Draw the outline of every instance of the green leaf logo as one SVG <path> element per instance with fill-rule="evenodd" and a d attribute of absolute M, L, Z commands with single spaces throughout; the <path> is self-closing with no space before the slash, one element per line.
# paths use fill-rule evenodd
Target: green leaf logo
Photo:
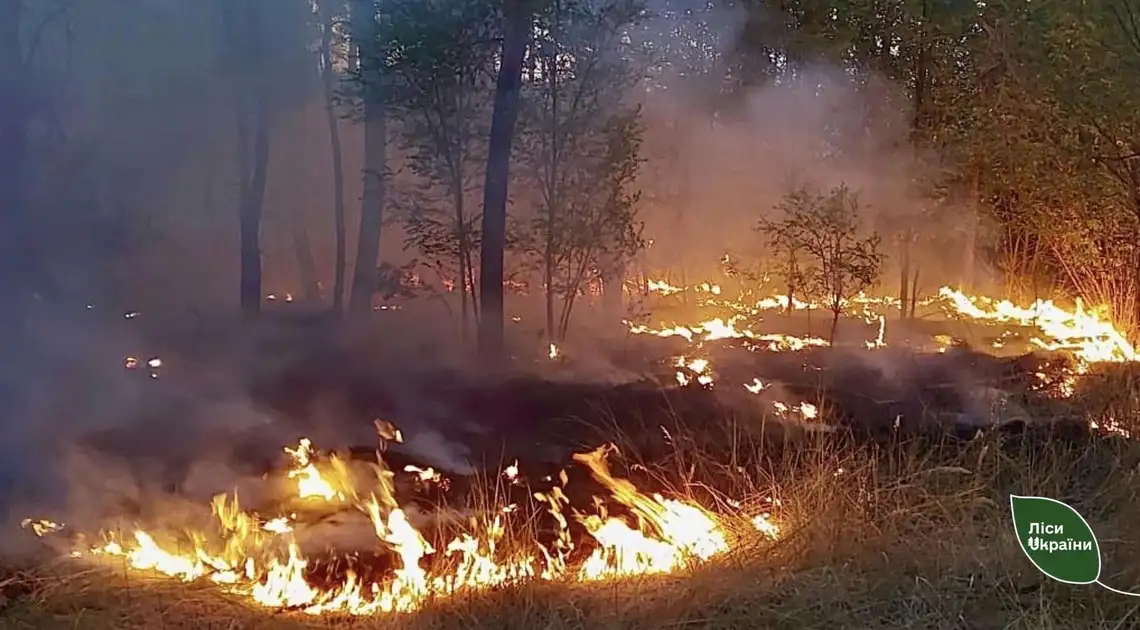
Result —
<path fill-rule="evenodd" d="M 1011 495 L 1010 500 L 1015 532 L 1022 550 L 1038 569 L 1051 578 L 1067 584 L 1089 584 L 1098 582 L 1101 570 L 1101 557 L 1098 543 L 1092 530 L 1083 517 L 1069 505 L 1053 499 L 1041 497 Z"/>

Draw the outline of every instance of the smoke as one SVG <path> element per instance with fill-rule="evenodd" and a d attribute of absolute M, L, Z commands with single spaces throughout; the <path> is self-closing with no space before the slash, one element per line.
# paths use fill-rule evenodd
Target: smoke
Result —
<path fill-rule="evenodd" d="M 645 98 L 647 160 L 643 182 L 647 200 L 641 212 L 655 245 L 649 253 L 652 264 L 661 267 L 687 266 L 690 278 L 709 275 L 725 252 L 752 257 L 762 254 L 762 236 L 752 231 L 762 217 L 771 217 L 774 205 L 797 184 L 824 190 L 844 183 L 859 194 L 865 228 L 880 232 L 890 264 L 898 260 L 892 237 L 905 226 L 915 226 L 922 234 L 946 244 L 914 255 L 927 280 L 937 277 L 941 283 L 960 281 L 963 262 L 973 255 L 960 233 L 973 215 L 959 205 L 944 203 L 932 213 L 940 156 L 914 147 L 910 137 L 913 115 L 905 89 L 875 74 L 825 62 L 808 54 L 796 65 L 774 53 L 760 79 L 741 80 L 737 46 L 743 41 L 745 19 L 764 22 L 768 39 L 751 32 L 745 46 L 780 48 L 783 32 L 772 26 L 778 16 L 748 15 L 739 10 L 696 6 L 677 9 L 668 1 L 656 9 L 662 24 L 650 29 L 659 34 L 659 72 Z"/>
<path fill-rule="evenodd" d="M 310 436 L 318 446 L 375 445 L 374 418 L 390 420 L 402 430 L 405 444 L 393 448 L 455 474 L 474 470 L 465 437 L 484 433 L 492 422 L 448 393 L 448 378 L 472 388 L 487 379 L 459 325 L 461 316 L 424 297 L 398 311 L 372 313 L 372 332 L 339 331 L 340 323 L 276 301 L 261 325 L 238 324 L 228 313 L 236 306 L 238 176 L 234 84 L 253 78 L 222 75 L 234 60 L 222 57 L 215 18 L 206 5 L 163 0 L 116 11 L 97 6 L 75 16 L 77 39 L 49 34 L 42 77 L 68 77 L 68 84 L 28 86 L 34 94 L 66 94 L 36 122 L 73 141 L 38 141 L 28 203 L 43 217 L 31 232 L 45 241 L 36 261 L 55 280 L 18 322 L 26 328 L 22 356 L 7 357 L 22 404 L 6 409 L 0 436 L 1 504 L 15 511 L 57 508 L 76 517 L 178 491 L 197 499 L 237 487 L 244 493 L 290 442 Z M 844 182 L 863 192 L 876 227 L 916 214 L 922 199 L 911 182 L 919 176 L 906 137 L 907 113 L 895 85 L 823 64 L 803 66 L 790 78 L 726 90 L 746 14 L 696 1 L 660 3 L 636 36 L 655 44 L 651 86 L 644 96 L 646 130 L 642 210 L 654 264 L 712 270 L 725 251 L 755 252 L 758 238 L 751 230 L 795 180 L 826 187 Z M 302 296 L 299 234 L 309 242 L 327 304 L 333 259 L 331 154 L 323 110 L 303 19 L 269 31 L 276 49 L 294 51 L 274 56 L 271 151 L 263 230 L 264 294 Z M 552 360 L 541 333 L 543 312 L 536 296 L 508 299 L 508 339 L 521 375 L 564 381 L 622 384 L 644 379 L 609 333 L 619 325 L 576 316 L 570 339 Z M 358 224 L 360 126 L 342 122 L 349 226 Z M 394 264 L 406 259 L 400 230 L 386 226 L 381 258 Z M 124 369 L 125 357 L 163 359 L 154 379 L 146 369 Z M 923 261 L 928 268 L 955 263 L 952 259 Z M 29 261 L 13 256 L 5 265 L 18 269 Z M 292 18 L 283 10 L 272 14 L 283 23 Z M 346 258 L 355 259 L 351 231 Z"/>

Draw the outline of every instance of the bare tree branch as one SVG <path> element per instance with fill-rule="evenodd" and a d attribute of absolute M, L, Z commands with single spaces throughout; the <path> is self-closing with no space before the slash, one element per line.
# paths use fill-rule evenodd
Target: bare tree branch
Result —
<path fill-rule="evenodd" d="M 41 44 L 44 36 L 50 26 L 59 19 L 64 17 L 77 2 L 77 0 L 59 0 L 55 6 L 41 19 L 33 30 L 24 60 L 24 65 L 27 66 L 33 62 Z"/>

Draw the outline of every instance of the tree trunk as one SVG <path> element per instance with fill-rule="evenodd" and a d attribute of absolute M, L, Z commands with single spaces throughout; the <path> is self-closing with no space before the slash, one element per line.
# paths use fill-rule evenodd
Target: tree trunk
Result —
<path fill-rule="evenodd" d="M 833 310 L 829 336 L 829 343 L 834 345 L 836 338 L 838 323 L 840 317 L 841 309 L 835 308 Z"/>
<path fill-rule="evenodd" d="M 1128 328 L 1126 335 L 1129 341 L 1135 344 L 1137 341 L 1137 330 L 1140 325 L 1140 290 L 1134 287 L 1132 293 L 1132 302 L 1129 315 Z M 1140 283 L 1140 252 L 1138 252 L 1134 260 L 1133 283 Z M 1140 238 L 1140 233 L 1136 235 Z"/>
<path fill-rule="evenodd" d="M 504 305 L 503 301 L 504 255 L 506 236 L 506 209 L 512 148 L 519 107 L 522 68 L 531 28 L 530 8 L 525 0 L 508 0 L 505 15 L 505 25 L 501 59 L 496 86 L 484 190 L 480 271 L 480 297 L 482 312 L 479 333 L 479 352 L 486 360 L 497 363 L 503 361 L 504 341 Z"/>
<path fill-rule="evenodd" d="M 310 304 L 319 302 L 321 297 L 320 293 L 321 285 L 318 277 L 307 230 L 303 223 L 304 217 L 303 213 L 297 213 L 292 230 L 294 248 L 301 280 L 304 300 Z"/>
<path fill-rule="evenodd" d="M 267 100 L 263 97 L 257 97 L 261 103 L 256 106 L 253 154 L 253 171 L 245 199 L 241 202 L 240 219 L 240 262 L 241 266 L 240 279 L 241 310 L 248 315 L 255 315 L 260 311 L 262 287 L 262 272 L 260 244 L 260 229 L 264 197 L 267 181 L 268 153 L 268 121 Z"/>
<path fill-rule="evenodd" d="M 920 273 L 920 265 L 915 265 L 911 283 L 910 294 L 911 301 L 909 311 L 909 319 L 915 319 L 918 300 L 918 284 Z"/>
<path fill-rule="evenodd" d="M 899 290 L 900 312 L 900 319 L 906 321 L 909 307 L 910 294 L 908 289 L 911 263 L 911 239 L 908 231 L 904 234 L 900 244 L 900 286 Z"/>
<path fill-rule="evenodd" d="M 478 327 L 480 320 L 478 290 L 478 285 L 473 258 L 472 251 L 473 247 L 469 243 L 463 256 L 465 256 L 468 278 L 468 284 L 470 288 L 471 310 L 475 326 Z"/>
<path fill-rule="evenodd" d="M 796 282 L 798 275 L 798 267 L 794 252 L 789 254 L 789 273 L 787 285 L 787 303 L 784 311 L 786 315 L 790 316 L 794 311 L 794 300 L 797 289 Z"/>
<path fill-rule="evenodd" d="M 475 312 L 472 304 L 469 308 L 469 303 L 474 296 L 474 287 L 472 280 L 469 237 L 465 214 L 465 200 L 462 186 L 463 178 L 456 174 L 452 176 L 455 182 L 453 200 L 456 225 L 456 233 L 458 249 L 458 280 L 461 290 L 461 339 L 466 343 L 469 337 L 470 321 L 469 313 Z"/>
<path fill-rule="evenodd" d="M 349 307 L 350 313 L 358 315 L 370 312 L 377 281 L 377 265 L 385 199 L 387 120 L 383 105 L 369 93 L 364 101 L 364 166 L 362 176 L 363 190 L 361 198 L 360 224 Z M 369 0 L 355 0 L 352 9 L 353 28 L 358 54 L 363 66 L 376 60 L 365 61 L 374 47 L 374 39 L 378 35 L 373 2 Z"/>
<path fill-rule="evenodd" d="M 548 244 L 545 256 L 544 255 L 545 314 L 547 341 L 556 343 L 555 310 L 554 300 L 555 296 L 554 284 L 553 253 L 549 245 L 549 241 L 550 237 L 548 235 Z"/>
<path fill-rule="evenodd" d="M 337 115 L 334 100 L 335 95 L 334 88 L 331 47 L 335 15 L 328 0 L 322 0 L 321 9 L 324 16 L 324 26 L 321 43 L 322 67 L 322 81 L 327 123 L 331 145 L 334 192 L 334 211 L 335 253 L 332 309 L 339 313 L 343 308 L 345 271 L 346 263 L 346 225 L 344 191 L 343 155 Z"/>
<path fill-rule="evenodd" d="M 577 297 L 577 291 L 569 294 L 563 299 L 563 306 L 558 323 L 557 335 L 553 337 L 553 341 L 560 343 L 564 343 L 567 337 L 570 320 Z"/>
<path fill-rule="evenodd" d="M 918 53 L 914 59 L 913 72 L 914 79 L 913 102 L 913 113 L 911 142 L 915 167 L 918 168 L 921 160 L 920 148 L 925 140 L 926 112 L 926 104 L 930 75 L 930 48 L 927 35 L 927 27 L 929 8 L 927 0 L 922 0 L 918 38 Z M 909 226 L 904 234 L 903 253 L 900 283 L 900 315 L 902 320 L 913 318 L 915 297 L 913 287 L 909 287 L 913 248 L 915 239 L 914 230 Z M 917 279 L 917 268 L 914 273 Z"/>
<path fill-rule="evenodd" d="M 978 198 L 976 176 L 971 186 L 971 196 L 968 202 L 970 206 L 970 211 L 966 228 L 965 240 L 963 250 L 963 271 L 961 281 L 961 289 L 968 292 L 973 292 L 976 281 L 975 275 L 978 226 L 979 221 L 978 210 Z"/>
<path fill-rule="evenodd" d="M 930 48 L 927 38 L 926 28 L 928 17 L 929 8 L 927 0 L 923 0 L 921 4 L 921 19 L 918 45 L 919 49 L 914 61 L 913 73 L 914 77 L 912 135 L 912 145 L 915 150 L 915 157 L 918 158 L 918 149 L 923 139 L 923 133 L 925 126 L 926 100 L 930 70 L 929 66 Z"/>
<path fill-rule="evenodd" d="M 468 339 L 469 325 L 469 319 L 468 300 L 469 302 L 468 275 L 465 253 L 463 250 L 464 246 L 462 240 L 463 236 L 460 234 L 460 249 L 458 259 L 458 276 L 457 280 L 460 290 L 461 302 L 460 306 L 461 314 L 460 318 L 461 338 L 465 343 Z"/>
<path fill-rule="evenodd" d="M 606 317 L 612 320 L 621 318 L 624 314 L 624 282 L 626 270 L 624 263 L 619 263 L 612 266 L 610 270 L 602 278 L 602 310 Z"/>
<path fill-rule="evenodd" d="M 305 204 L 290 204 L 286 206 L 288 227 L 293 247 L 293 251 L 297 266 L 301 291 L 300 296 L 307 304 L 315 304 L 321 301 L 322 284 L 319 277 L 306 222 L 307 214 Z M 301 152 L 295 146 L 290 146 L 289 154 L 283 157 L 280 176 L 288 193 L 295 194 L 302 187 L 310 185 L 302 169 L 298 167 L 303 164 Z"/>
<path fill-rule="evenodd" d="M 544 272 L 547 340 L 551 343 L 561 341 L 561 324 L 556 331 L 555 323 L 554 248 L 556 208 L 561 201 L 561 187 L 559 183 L 559 169 L 561 165 L 560 136 L 560 109 L 557 52 L 553 50 L 550 55 L 546 55 L 544 73 L 548 85 L 550 100 L 550 150 L 547 168 L 546 228 L 545 233 Z M 561 26 L 561 5 L 558 0 L 554 0 L 554 38 L 557 42 L 559 35 L 558 30 Z M 573 298 L 568 294 L 563 296 L 564 303 Z"/>
<path fill-rule="evenodd" d="M 247 138 L 249 118 L 252 118 L 253 132 L 252 155 L 243 153 L 239 167 L 242 171 L 242 193 L 239 212 L 240 234 L 240 285 L 239 289 L 241 310 L 247 315 L 256 315 L 260 310 L 262 295 L 262 277 L 260 243 L 260 229 L 267 178 L 269 155 L 269 103 L 268 86 L 264 78 L 263 66 L 264 44 L 262 23 L 258 6 L 250 1 L 242 7 L 241 19 L 243 28 L 235 31 L 239 39 L 233 43 L 236 50 L 245 54 L 245 61 L 252 70 L 252 111 L 248 111 L 239 103 L 239 135 Z"/>
<path fill-rule="evenodd" d="M 692 199 L 691 158 L 692 153 L 688 152 L 682 153 L 678 152 L 678 157 L 682 162 L 682 169 L 678 184 L 678 200 L 676 234 L 684 234 L 688 233 L 688 221 Z M 681 295 L 683 305 L 687 307 L 690 303 L 689 278 L 689 252 L 683 243 L 677 253 L 679 265 L 680 285 L 684 290 Z M 681 128 L 679 122 L 677 128 Z"/>

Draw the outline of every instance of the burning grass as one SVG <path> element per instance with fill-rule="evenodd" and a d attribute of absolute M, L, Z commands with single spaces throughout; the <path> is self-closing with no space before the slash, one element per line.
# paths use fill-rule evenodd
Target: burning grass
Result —
<path fill-rule="evenodd" d="M 202 580 L 214 583 L 227 592 L 268 608 L 298 610 L 314 615 L 328 612 L 361 615 L 413 612 L 428 604 L 495 587 L 533 581 L 564 582 L 598 582 L 618 577 L 669 574 L 726 553 L 730 548 L 732 516 L 714 514 L 693 501 L 644 493 L 629 481 L 611 474 L 604 448 L 574 456 L 626 514 L 611 516 L 603 497 L 595 497 L 591 513 L 571 505 L 565 490 L 571 478 L 563 469 L 541 489 L 521 480 L 517 465 L 508 466 L 500 476 L 509 486 L 523 486 L 532 501 L 502 502 L 510 493 L 499 488 L 494 502 L 483 501 L 472 510 L 467 526 L 449 534 L 446 520 L 436 521 L 434 545 L 425 526 L 415 524 L 397 494 L 397 485 L 382 456 L 368 466 L 373 475 L 372 483 L 361 483 L 346 461 L 335 454 L 321 460 L 306 439 L 298 447 L 286 449 L 293 462 L 284 479 L 293 486 L 293 495 L 270 512 L 242 508 L 236 494 L 216 496 L 211 505 L 214 521 L 209 529 L 185 525 L 164 540 L 141 524 L 124 531 L 103 531 L 100 542 L 88 543 L 83 531 L 74 533 L 69 554 L 82 561 L 123 559 L 131 568 L 158 573 L 188 582 Z M 337 566 L 314 564 L 310 554 L 302 550 L 299 528 L 312 522 L 303 514 L 335 515 L 351 507 L 367 516 L 375 537 L 370 546 L 390 556 L 377 572 L 375 556 L 338 548 Z M 442 485 L 443 477 L 429 469 L 408 465 L 402 472 L 412 475 L 418 487 Z M 777 532 L 764 513 L 735 518 L 773 538 Z M 28 521 L 26 526 L 50 542 L 64 527 L 41 521 Z M 585 553 L 577 554 L 571 518 L 592 544 Z M 546 526 L 537 525 L 539 516 L 548 516 Z"/>
<path fill-rule="evenodd" d="M 1136 494 L 1140 447 L 1124 439 L 1091 437 L 1060 439 L 992 432 L 967 443 L 907 442 L 884 446 L 861 445 L 824 435 L 773 457 L 766 468 L 735 470 L 704 455 L 678 436 L 675 458 L 647 464 L 648 472 L 690 502 L 707 502 L 709 485 L 730 476 L 744 506 L 772 510 L 780 529 L 776 541 L 737 520 L 727 552 L 662 575 L 594 580 L 533 580 L 496 588 L 472 589 L 424 602 L 411 613 L 352 617 L 333 611 L 321 616 L 258 606 L 250 598 L 204 579 L 187 583 L 151 577 L 120 556 L 81 571 L 73 562 L 44 565 L 7 581 L 6 627 L 50 628 L 55 627 L 314 627 L 343 626 L 448 628 L 491 627 L 521 628 L 798 627 L 1044 628 L 1100 627 L 1125 622 L 1138 613 L 1135 602 L 1092 587 L 1063 585 L 1046 580 L 1022 556 L 1013 537 L 1005 506 L 1009 492 L 1050 496 L 1071 502 L 1087 516 L 1103 542 L 1106 583 L 1126 589 L 1140 585 L 1140 541 L 1135 525 L 1140 514 Z M 502 552 L 525 545 L 508 538 Z"/>
<path fill-rule="evenodd" d="M 1068 357 L 1004 359 L 956 350 L 924 354 L 893 347 L 881 303 L 867 297 L 847 306 L 873 333 L 866 343 L 833 345 L 815 338 L 756 332 L 744 320 L 783 303 L 729 301 L 718 288 L 699 289 L 710 296 L 704 305 L 736 312 L 727 319 L 657 328 L 630 324 L 633 335 L 673 345 L 661 366 L 668 388 L 559 386 L 520 382 L 484 394 L 488 399 L 511 400 L 535 431 L 515 449 L 520 458 L 469 474 L 454 474 L 380 450 L 403 437 L 394 425 L 376 423 L 381 449 L 369 460 L 359 449 L 323 454 L 308 439 L 284 449 L 286 464 L 267 477 L 278 491 L 217 496 L 202 519 L 149 518 L 142 510 L 120 526 L 80 532 L 38 520 L 26 524 L 51 550 L 71 558 L 7 580 L 7 622 L 20 626 L 152 627 L 158 618 L 163 626 L 276 627 L 360 623 L 406 627 L 922 627 L 1084 627 L 1121 622 L 1137 612 L 1133 603 L 1102 591 L 1047 582 L 1025 561 L 1013 537 L 1005 505 L 1010 493 L 1052 496 L 1078 507 L 1103 539 L 1107 583 L 1128 590 L 1140 580 L 1134 477 L 1140 473 L 1140 446 L 1127 438 L 1135 411 L 1135 351 L 1096 313 L 1063 311 L 1046 302 L 1027 309 L 944 290 L 940 298 L 955 315 L 980 325 L 1006 327 L 989 345 L 998 349 L 1019 335 L 1027 346 Z M 553 418 L 576 415 L 579 440 L 538 458 L 539 444 L 558 433 Z M 940 410 L 969 432 L 953 438 L 913 427 L 939 428 Z M 573 360 L 573 353 L 552 345 L 541 359 L 555 364 Z M 726 387 L 747 401 L 724 404 Z M 730 352 L 763 360 L 725 361 Z M 996 428 L 983 420 L 1016 421 Z"/>

